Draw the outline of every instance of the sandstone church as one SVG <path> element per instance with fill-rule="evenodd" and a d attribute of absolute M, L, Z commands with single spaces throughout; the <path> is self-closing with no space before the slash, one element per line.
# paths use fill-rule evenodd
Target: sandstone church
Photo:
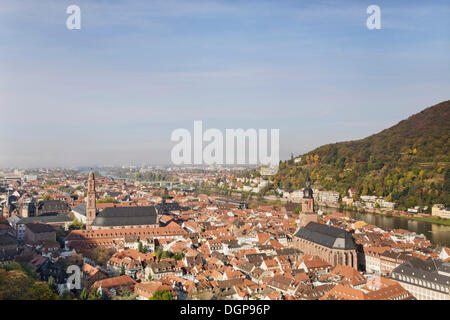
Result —
<path fill-rule="evenodd" d="M 95 179 L 93 171 L 89 172 L 86 208 L 86 229 L 89 230 L 114 229 L 123 228 L 138 228 L 159 227 L 159 218 L 156 206 L 117 207 L 112 207 L 106 208 L 97 213 L 96 202 Z"/>
<path fill-rule="evenodd" d="M 314 209 L 314 202 L 313 193 L 308 175 L 306 181 L 306 185 L 303 191 L 302 210 L 299 214 L 299 228 L 294 235 L 293 246 L 307 254 L 317 256 L 328 263 L 333 266 L 338 265 L 350 266 L 357 269 L 357 258 L 356 247 L 351 233 L 343 229 L 337 228 L 323 224 L 317 222 L 318 217 Z"/>

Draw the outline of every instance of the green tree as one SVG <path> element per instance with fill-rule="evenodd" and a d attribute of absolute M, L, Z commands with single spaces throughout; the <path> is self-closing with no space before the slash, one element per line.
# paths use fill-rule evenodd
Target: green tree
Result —
<path fill-rule="evenodd" d="M 85 225 L 80 221 L 76 219 L 75 219 L 69 224 L 68 229 L 71 230 L 81 230 L 85 228 Z"/>
<path fill-rule="evenodd" d="M 15 262 L 10 263 L 6 265 L 5 264 L 5 269 L 8 271 L 16 270 L 21 271 L 23 271 L 22 267 L 20 263 L 13 261 Z"/>
<path fill-rule="evenodd" d="M 27 291 L 26 296 L 25 294 L 25 299 L 30 300 L 57 300 L 59 296 L 55 294 L 45 282 L 38 281 L 33 284 Z"/>
<path fill-rule="evenodd" d="M 171 252 L 167 251 L 163 251 L 161 255 L 161 259 L 172 258 L 173 254 Z"/>
<path fill-rule="evenodd" d="M 173 296 L 171 292 L 167 290 L 159 290 L 155 292 L 150 299 L 151 300 L 174 300 Z"/>
<path fill-rule="evenodd" d="M 127 287 L 122 287 L 118 290 L 118 294 L 112 298 L 114 299 L 112 300 L 136 300 L 137 296 L 138 295 L 133 292 Z"/>
<path fill-rule="evenodd" d="M 40 277 L 35 271 L 33 266 L 29 263 L 21 263 L 20 266 L 21 266 L 21 270 L 29 277 L 33 280 L 37 280 L 41 278 Z"/>
<path fill-rule="evenodd" d="M 296 207 L 293 211 L 294 214 L 300 214 L 298 213 L 302 210 L 302 206 L 300 203 L 300 205 Z"/>
<path fill-rule="evenodd" d="M 450 193 L 450 169 L 447 169 L 444 176 L 444 185 L 443 187 L 445 192 Z"/>
<path fill-rule="evenodd" d="M 58 288 L 54 278 L 52 277 L 54 276 L 50 276 L 48 279 L 47 283 L 50 289 L 56 294 L 58 294 Z"/>
<path fill-rule="evenodd" d="M 163 250 L 159 248 L 157 249 L 153 252 L 153 255 L 158 258 L 158 260 L 161 259 L 161 254 L 162 256 Z"/>
<path fill-rule="evenodd" d="M 100 292 L 96 289 L 95 288 L 91 290 L 88 296 L 88 299 L 86 300 L 101 300 L 102 298 Z"/>
<path fill-rule="evenodd" d="M 114 253 L 114 250 L 106 247 L 104 246 L 97 246 L 92 252 L 92 259 L 98 264 L 104 266 Z"/>
<path fill-rule="evenodd" d="M 177 253 L 173 255 L 173 258 L 176 260 L 180 260 L 184 258 L 184 253 Z"/>
<path fill-rule="evenodd" d="M 62 300 L 72 300 L 73 298 L 73 297 L 70 291 L 68 290 L 64 290 L 61 295 L 60 298 Z"/>
<path fill-rule="evenodd" d="M 104 198 L 102 199 L 98 199 L 97 198 L 96 203 L 117 203 L 117 200 L 112 198 Z"/>
<path fill-rule="evenodd" d="M 85 288 L 83 288 L 80 294 L 80 299 L 83 300 L 87 300 L 89 296 L 89 293 L 87 289 Z"/>

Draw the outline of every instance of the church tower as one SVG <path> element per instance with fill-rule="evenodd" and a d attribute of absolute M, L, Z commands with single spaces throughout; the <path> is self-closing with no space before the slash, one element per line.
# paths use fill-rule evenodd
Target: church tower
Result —
<path fill-rule="evenodd" d="M 313 213 L 314 211 L 314 205 L 313 192 L 311 188 L 310 183 L 309 175 L 307 175 L 306 178 L 305 187 L 303 191 L 302 206 L 302 212 L 307 213 Z"/>
<path fill-rule="evenodd" d="M 11 194 L 10 193 L 10 189 L 8 189 L 7 197 L 5 205 L 3 209 L 3 217 L 6 219 L 10 217 L 11 217 L 11 208 L 12 210 L 11 206 L 10 199 Z"/>
<path fill-rule="evenodd" d="M 95 180 L 94 173 L 90 170 L 88 181 L 87 199 L 86 210 L 86 229 L 88 229 L 89 230 L 96 217 L 96 197 L 95 184 Z"/>
<path fill-rule="evenodd" d="M 306 178 L 305 187 L 303 191 L 302 206 L 302 210 L 299 215 L 299 226 L 302 227 L 306 226 L 309 222 L 317 222 L 317 215 L 314 211 L 314 203 L 313 192 L 311 187 L 310 180 L 309 176 L 307 174 Z"/>

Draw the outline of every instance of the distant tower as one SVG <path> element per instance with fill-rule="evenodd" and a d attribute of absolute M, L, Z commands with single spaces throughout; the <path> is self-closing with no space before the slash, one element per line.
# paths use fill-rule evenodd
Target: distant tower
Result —
<path fill-rule="evenodd" d="M 308 175 L 307 174 L 306 179 L 305 187 L 303 191 L 302 206 L 302 210 L 299 215 L 299 226 L 302 227 L 306 226 L 309 222 L 317 222 L 317 215 L 314 211 L 314 204 L 313 193 L 312 189 L 310 185 L 310 180 Z"/>
<path fill-rule="evenodd" d="M 88 181 L 87 199 L 86 210 L 86 229 L 90 229 L 92 224 L 94 221 L 96 217 L 96 197 L 95 184 L 95 180 L 94 173 L 90 170 Z"/>
<path fill-rule="evenodd" d="M 8 189 L 6 203 L 6 207 L 10 208 L 8 207 L 10 207 L 10 198 L 11 194 L 10 193 L 10 189 Z"/>
<path fill-rule="evenodd" d="M 3 209 L 3 216 L 5 219 L 11 217 L 11 209 L 10 198 L 11 194 L 10 193 L 10 189 L 8 189 L 7 197 L 5 205 Z"/>

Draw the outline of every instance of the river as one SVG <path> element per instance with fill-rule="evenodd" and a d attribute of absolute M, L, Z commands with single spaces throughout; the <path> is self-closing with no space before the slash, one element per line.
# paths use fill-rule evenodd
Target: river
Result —
<path fill-rule="evenodd" d="M 369 224 L 376 225 L 384 230 L 401 229 L 409 230 L 418 234 L 422 234 L 434 244 L 450 247 L 450 226 L 436 224 L 428 222 L 412 220 L 398 217 L 386 216 L 380 214 L 366 213 L 362 213 L 351 211 L 342 211 L 349 217 L 355 220 L 362 220 Z M 327 213 L 332 212 L 341 211 L 341 210 L 330 208 L 319 208 Z"/>

